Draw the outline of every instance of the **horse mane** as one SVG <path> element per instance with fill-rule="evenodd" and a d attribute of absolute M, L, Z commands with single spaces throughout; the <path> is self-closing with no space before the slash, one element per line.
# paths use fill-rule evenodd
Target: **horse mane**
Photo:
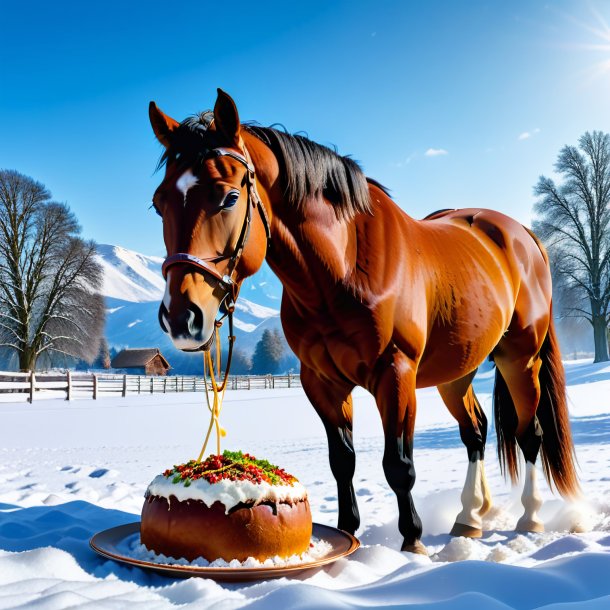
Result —
<path fill-rule="evenodd" d="M 220 144 L 216 140 L 216 133 L 207 131 L 214 119 L 214 113 L 209 110 L 188 117 L 184 120 L 180 124 L 171 134 L 169 147 L 164 151 L 157 165 L 157 171 L 167 164 L 168 160 L 182 158 L 193 165 L 205 158 L 212 149 Z"/>
<path fill-rule="evenodd" d="M 359 213 L 371 213 L 371 203 L 369 191 L 369 183 L 379 187 L 387 194 L 387 190 L 374 180 L 367 179 L 357 162 L 348 157 L 342 156 L 330 148 L 315 142 L 302 135 L 293 135 L 271 127 L 264 127 L 253 124 L 243 124 L 242 128 L 259 139 L 272 149 L 285 168 L 285 196 L 289 204 L 301 210 L 308 198 L 323 197 L 331 203 L 338 217 L 348 219 Z M 157 169 L 165 165 L 169 159 L 181 159 L 194 165 L 208 154 L 210 150 L 221 144 L 215 131 L 208 131 L 214 117 L 210 110 L 185 118 L 171 135 L 170 145 L 160 158 Z"/>
<path fill-rule="evenodd" d="M 247 124 L 241 126 L 269 146 L 284 166 L 285 172 L 285 194 L 289 203 L 301 209 L 307 199 L 322 196 L 332 204 L 338 217 L 350 218 L 359 213 L 371 213 L 371 203 L 367 179 L 357 162 L 348 157 L 342 156 L 332 149 L 312 141 L 305 136 L 289 134 L 271 127 L 262 127 L 257 125 Z"/>

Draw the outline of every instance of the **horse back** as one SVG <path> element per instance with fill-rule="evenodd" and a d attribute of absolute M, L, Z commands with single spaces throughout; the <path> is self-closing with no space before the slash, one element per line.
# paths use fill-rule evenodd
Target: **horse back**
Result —
<path fill-rule="evenodd" d="M 534 328 L 548 315 L 551 289 L 549 269 L 543 252 L 530 232 L 515 220 L 501 213 L 485 209 L 471 208 L 436 212 L 432 217 L 414 223 L 411 238 L 423 267 L 421 291 L 426 295 L 427 315 L 426 341 L 418 368 L 418 386 L 436 385 L 461 376 L 474 369 L 498 344 L 508 330 Z M 400 312 L 396 311 L 396 327 L 400 327 Z"/>

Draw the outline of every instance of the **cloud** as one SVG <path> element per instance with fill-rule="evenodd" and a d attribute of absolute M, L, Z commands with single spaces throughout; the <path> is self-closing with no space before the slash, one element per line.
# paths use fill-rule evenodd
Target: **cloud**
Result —
<path fill-rule="evenodd" d="M 425 155 L 430 157 L 446 155 L 448 154 L 448 151 L 444 149 L 440 148 L 430 148 L 426 150 Z"/>
<path fill-rule="evenodd" d="M 540 132 L 540 128 L 536 128 L 530 132 L 526 131 L 520 134 L 517 139 L 521 141 L 524 140 L 529 139 Z"/>
<path fill-rule="evenodd" d="M 396 162 L 393 165 L 396 167 L 400 168 L 404 166 L 409 165 L 411 162 L 417 155 L 416 153 L 411 153 L 406 159 Z"/>

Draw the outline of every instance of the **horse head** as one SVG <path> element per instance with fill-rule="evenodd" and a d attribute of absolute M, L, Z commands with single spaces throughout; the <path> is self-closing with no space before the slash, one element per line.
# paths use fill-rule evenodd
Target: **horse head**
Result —
<path fill-rule="evenodd" d="M 165 175 L 153 198 L 153 207 L 163 219 L 163 231 L 167 254 L 163 267 L 166 289 L 159 311 L 159 321 L 163 330 L 169 334 L 176 347 L 184 351 L 207 350 L 213 340 L 216 317 L 232 311 L 243 279 L 259 270 L 265 257 L 269 232 L 269 218 L 258 194 L 253 164 L 242 139 L 239 117 L 233 100 L 219 88 L 215 108 L 179 123 L 165 114 L 152 101 L 148 110 L 154 134 L 165 149 L 159 165 L 165 167 Z"/>

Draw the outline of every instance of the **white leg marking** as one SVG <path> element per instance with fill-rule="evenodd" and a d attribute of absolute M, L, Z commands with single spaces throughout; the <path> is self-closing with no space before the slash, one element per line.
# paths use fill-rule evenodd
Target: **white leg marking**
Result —
<path fill-rule="evenodd" d="M 485 516 L 489 511 L 492 505 L 492 501 L 489 486 L 487 482 L 484 465 L 484 461 L 482 459 L 481 464 L 481 484 L 483 496 L 484 497 L 483 504 L 479 512 L 481 517 Z"/>
<path fill-rule="evenodd" d="M 544 532 L 544 525 L 537 514 L 543 502 L 538 490 L 537 481 L 537 474 L 535 465 L 526 461 L 525 483 L 521 499 L 525 510 L 524 514 L 519 520 L 516 527 L 516 531 L 540 532 Z"/>
<path fill-rule="evenodd" d="M 480 511 L 483 505 L 485 497 L 483 486 L 483 464 L 482 460 L 477 460 L 473 462 L 469 462 L 465 484 L 461 495 L 461 499 L 463 508 L 456 518 L 456 523 L 469 526 L 480 530 L 482 526 L 482 520 L 480 515 Z"/>

